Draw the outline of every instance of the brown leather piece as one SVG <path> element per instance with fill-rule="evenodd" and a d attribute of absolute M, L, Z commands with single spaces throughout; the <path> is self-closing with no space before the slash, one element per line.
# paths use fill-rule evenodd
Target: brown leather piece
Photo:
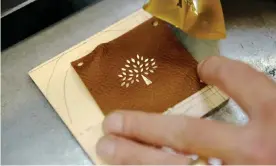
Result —
<path fill-rule="evenodd" d="M 115 110 L 139 110 L 147 112 L 155 112 L 160 113 L 175 105 L 198 91 L 206 85 L 200 83 L 196 70 L 198 64 L 177 39 L 171 30 L 168 24 L 156 18 L 152 18 L 127 33 L 112 41 L 100 45 L 94 49 L 91 53 L 84 57 L 72 62 L 72 66 L 78 74 L 105 115 Z"/>

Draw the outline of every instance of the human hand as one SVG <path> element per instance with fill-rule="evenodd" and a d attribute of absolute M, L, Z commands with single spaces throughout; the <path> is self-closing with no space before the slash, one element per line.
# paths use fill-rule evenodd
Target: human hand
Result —
<path fill-rule="evenodd" d="M 111 114 L 104 120 L 103 127 L 105 136 L 101 138 L 97 145 L 97 154 L 109 164 L 178 164 L 189 164 L 190 160 L 183 155 L 184 153 L 197 154 L 204 157 L 213 157 L 221 159 L 227 164 L 276 164 L 276 84 L 263 74 L 240 62 L 221 57 L 210 57 L 198 66 L 198 72 L 201 79 L 206 83 L 216 86 L 235 100 L 248 115 L 250 120 L 247 125 L 241 126 L 214 121 L 193 118 L 184 116 L 170 115 L 151 114 L 140 112 L 126 112 L 122 111 Z M 160 147 L 170 147 L 179 153 L 173 154 L 163 151 Z"/>

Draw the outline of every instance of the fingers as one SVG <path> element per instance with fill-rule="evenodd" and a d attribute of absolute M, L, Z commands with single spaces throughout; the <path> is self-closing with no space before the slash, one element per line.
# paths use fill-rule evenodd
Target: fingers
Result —
<path fill-rule="evenodd" d="M 157 149 L 152 147 L 140 144 L 133 141 L 118 137 L 114 136 L 104 136 L 98 143 L 96 149 L 97 147 L 97 154 L 105 161 L 109 164 L 124 165 L 160 165 L 172 164 L 175 165 L 185 165 L 189 164 L 189 159 L 184 157 L 183 155 L 174 154 L 163 151 L 161 149 Z"/>
<path fill-rule="evenodd" d="M 217 122 L 198 119 L 194 119 L 183 116 L 173 116 L 154 114 L 148 114 L 140 112 L 117 112 L 110 115 L 105 119 L 103 126 L 104 132 L 108 134 L 113 134 L 140 141 L 157 146 L 166 146 L 182 152 L 188 152 L 202 156 L 209 157 L 217 157 L 229 161 L 231 157 L 230 155 L 236 154 L 237 147 L 236 143 L 239 142 L 240 130 L 238 127 L 228 124 L 221 124 Z"/>
<path fill-rule="evenodd" d="M 236 101 L 244 110 L 248 112 L 249 116 L 253 116 L 258 117 L 261 111 L 257 110 L 265 110 L 266 105 L 272 101 L 275 101 L 276 87 L 275 83 L 263 74 L 255 70 L 248 65 L 244 64 L 244 63 L 228 59 L 224 57 L 215 56 L 207 59 L 201 63 L 198 67 L 198 72 L 201 79 L 208 84 L 214 85 L 226 93 Z"/>

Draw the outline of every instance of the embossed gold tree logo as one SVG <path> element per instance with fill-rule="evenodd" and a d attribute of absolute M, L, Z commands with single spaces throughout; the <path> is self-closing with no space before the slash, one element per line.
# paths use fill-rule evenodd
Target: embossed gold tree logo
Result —
<path fill-rule="evenodd" d="M 139 83 L 141 79 L 145 82 L 146 86 L 147 85 L 153 84 L 151 80 L 147 78 L 147 76 L 154 73 L 157 68 L 156 62 L 154 58 L 144 58 L 143 56 L 139 56 L 137 53 L 137 57 L 126 60 L 126 63 L 122 69 L 121 67 L 121 73 L 117 76 L 120 78 L 121 82 L 121 86 L 124 87 L 128 88 L 131 84 L 138 83 Z"/>

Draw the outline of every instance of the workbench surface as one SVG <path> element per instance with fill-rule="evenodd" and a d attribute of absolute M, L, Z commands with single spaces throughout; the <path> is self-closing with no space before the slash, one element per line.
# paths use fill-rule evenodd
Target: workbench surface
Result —
<path fill-rule="evenodd" d="M 55 112 L 46 100 L 40 91 L 28 76 L 28 71 L 45 61 L 64 51 L 130 14 L 138 10 L 144 4 L 145 0 L 102 0 L 97 3 L 45 30 L 35 35 L 16 45 L 2 53 L 1 57 L 2 71 L 2 106 L 1 104 L 2 114 L 2 164 L 56 164 L 60 165 L 67 164 L 92 164 L 68 130 Z M 228 38 L 220 42 L 219 46 L 221 54 L 228 57 L 241 60 L 249 63 L 258 69 L 263 71 L 275 78 L 276 70 L 276 7 L 272 1 L 248 0 L 241 1 L 235 0 L 233 1 L 224 1 L 223 3 L 228 34 Z M 234 123 L 247 123 L 247 118 L 233 101 L 230 101 L 228 105 L 212 116 L 213 119 L 222 120 Z M 250 6 L 245 6 L 250 2 Z"/>

